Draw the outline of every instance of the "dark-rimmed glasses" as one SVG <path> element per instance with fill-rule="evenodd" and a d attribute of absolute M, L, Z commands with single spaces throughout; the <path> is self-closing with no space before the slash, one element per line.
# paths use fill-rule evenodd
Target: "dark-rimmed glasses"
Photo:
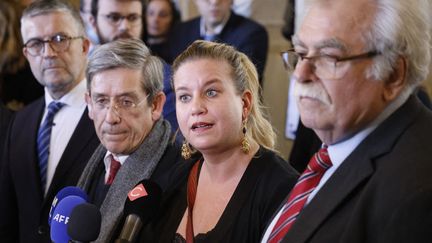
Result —
<path fill-rule="evenodd" d="M 28 53 L 32 56 L 37 56 L 42 55 L 42 54 L 45 50 L 45 42 L 46 44 L 47 42 L 51 49 L 57 53 L 60 53 L 65 51 L 69 48 L 71 40 L 79 39 L 83 39 L 85 37 L 81 36 L 71 37 L 64 35 L 58 34 L 48 38 L 47 40 L 37 39 L 32 39 L 28 41 L 24 44 L 24 47 Z"/>
<path fill-rule="evenodd" d="M 110 25 L 115 26 L 119 26 L 120 24 L 123 20 L 127 20 L 128 22 L 131 26 L 135 26 L 141 24 L 142 24 L 142 19 L 141 15 L 137 14 L 130 14 L 126 16 L 121 15 L 116 13 L 112 13 L 108 14 L 100 14 L 100 16 L 105 17 Z"/>
<path fill-rule="evenodd" d="M 313 65 L 315 73 L 317 76 L 323 79 L 339 79 L 344 76 L 344 75 L 348 69 L 349 65 L 343 65 L 343 63 L 348 61 L 360 59 L 371 58 L 377 55 L 380 55 L 380 53 L 376 51 L 372 51 L 356 55 L 344 57 L 337 57 L 329 55 L 320 55 L 312 56 L 308 57 L 301 53 L 297 53 L 294 49 L 291 49 L 280 53 L 285 67 L 289 71 L 294 71 L 297 65 L 300 61 L 307 60 Z"/>

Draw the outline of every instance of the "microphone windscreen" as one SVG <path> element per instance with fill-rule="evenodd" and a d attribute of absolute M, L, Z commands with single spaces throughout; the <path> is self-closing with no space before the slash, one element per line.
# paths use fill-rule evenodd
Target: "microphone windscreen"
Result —
<path fill-rule="evenodd" d="M 141 221 L 144 223 L 151 219 L 156 212 L 161 200 L 162 195 L 162 191 L 160 187 L 155 183 L 149 180 L 142 180 L 129 192 L 125 203 L 124 210 L 124 215 L 129 215 L 134 214 L 140 217 Z"/>
<path fill-rule="evenodd" d="M 51 240 L 56 243 L 68 243 L 70 239 L 71 239 L 67 233 L 67 225 L 72 211 L 77 205 L 81 204 L 86 203 L 86 200 L 81 197 L 77 196 L 67 196 L 60 201 L 55 209 L 53 213 L 50 231 Z"/>
<path fill-rule="evenodd" d="M 48 222 L 49 226 L 51 224 L 52 214 L 54 211 L 59 202 L 65 197 L 73 195 L 78 196 L 88 201 L 88 197 L 86 193 L 81 189 L 78 187 L 73 186 L 69 186 L 60 190 L 54 198 L 52 202 L 48 217 Z"/>
<path fill-rule="evenodd" d="M 78 205 L 72 210 L 67 227 L 67 232 L 71 239 L 76 241 L 83 242 L 88 242 L 96 240 L 100 232 L 101 222 L 101 214 L 99 210 L 95 205 L 88 203 L 85 203 Z"/>

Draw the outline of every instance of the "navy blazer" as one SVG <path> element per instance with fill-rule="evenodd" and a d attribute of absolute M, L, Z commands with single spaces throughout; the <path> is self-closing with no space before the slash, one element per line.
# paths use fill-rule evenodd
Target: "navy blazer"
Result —
<path fill-rule="evenodd" d="M 0 242 L 50 242 L 48 223 L 48 214 L 53 198 L 59 190 L 66 186 L 75 186 L 87 162 L 99 143 L 93 123 L 89 118 L 87 109 L 83 114 L 60 160 L 45 198 L 41 189 L 36 144 L 37 133 L 42 117 L 45 105 L 44 96 L 29 105 L 17 113 L 11 125 L 5 148 L 5 158 L 2 164 L 0 179 L 0 210 L 2 214 L 0 218 Z"/>
<path fill-rule="evenodd" d="M 234 46 L 238 50 L 246 54 L 250 58 L 257 68 L 260 80 L 262 80 L 267 57 L 268 47 L 268 34 L 264 27 L 256 22 L 231 12 L 230 18 L 224 27 L 221 33 L 217 36 L 215 41 L 228 44 Z M 196 40 L 203 39 L 200 35 L 200 22 L 201 16 L 175 26 L 168 41 L 169 54 L 167 59 L 168 62 L 172 63 L 177 56 L 181 53 L 191 44 Z"/>
<path fill-rule="evenodd" d="M 368 136 L 361 143 L 345 160 L 306 207 L 302 211 L 282 242 L 287 243 L 300 243 L 307 242 L 311 243 L 342 242 L 358 243 L 407 242 L 430 242 L 430 230 L 432 226 L 432 185 L 431 181 L 432 165 L 431 153 L 432 149 L 432 131 L 430 127 L 432 123 L 432 113 L 413 96 L 408 101 L 381 124 Z"/>

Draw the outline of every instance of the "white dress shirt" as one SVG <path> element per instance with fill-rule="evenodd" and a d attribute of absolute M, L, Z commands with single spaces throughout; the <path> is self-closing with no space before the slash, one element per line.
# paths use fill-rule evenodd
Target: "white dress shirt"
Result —
<path fill-rule="evenodd" d="M 108 180 L 109 175 L 110 171 L 111 160 L 110 159 L 110 155 L 112 155 L 115 160 L 119 162 L 120 162 L 121 165 L 123 165 L 128 157 L 130 156 L 128 155 L 115 155 L 112 153 L 108 151 L 107 152 L 104 158 L 105 172 L 105 182 L 109 181 Z"/>
<path fill-rule="evenodd" d="M 68 93 L 56 101 L 61 102 L 65 104 L 56 114 L 53 121 L 54 124 L 51 131 L 48 161 L 47 174 L 47 185 L 45 188 L 45 193 L 46 193 L 52 180 L 58 164 L 70 139 L 82 116 L 86 107 L 85 99 L 86 85 L 86 81 L 83 80 Z M 47 88 L 45 88 L 45 109 L 41 125 L 47 114 L 47 107 L 54 100 L 49 94 Z"/>

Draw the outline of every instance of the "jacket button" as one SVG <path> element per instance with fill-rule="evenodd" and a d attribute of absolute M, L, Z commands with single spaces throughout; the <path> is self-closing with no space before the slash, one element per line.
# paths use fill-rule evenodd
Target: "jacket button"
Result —
<path fill-rule="evenodd" d="M 47 233 L 47 228 L 44 226 L 39 226 L 38 229 L 38 233 L 39 235 L 43 235 Z"/>

